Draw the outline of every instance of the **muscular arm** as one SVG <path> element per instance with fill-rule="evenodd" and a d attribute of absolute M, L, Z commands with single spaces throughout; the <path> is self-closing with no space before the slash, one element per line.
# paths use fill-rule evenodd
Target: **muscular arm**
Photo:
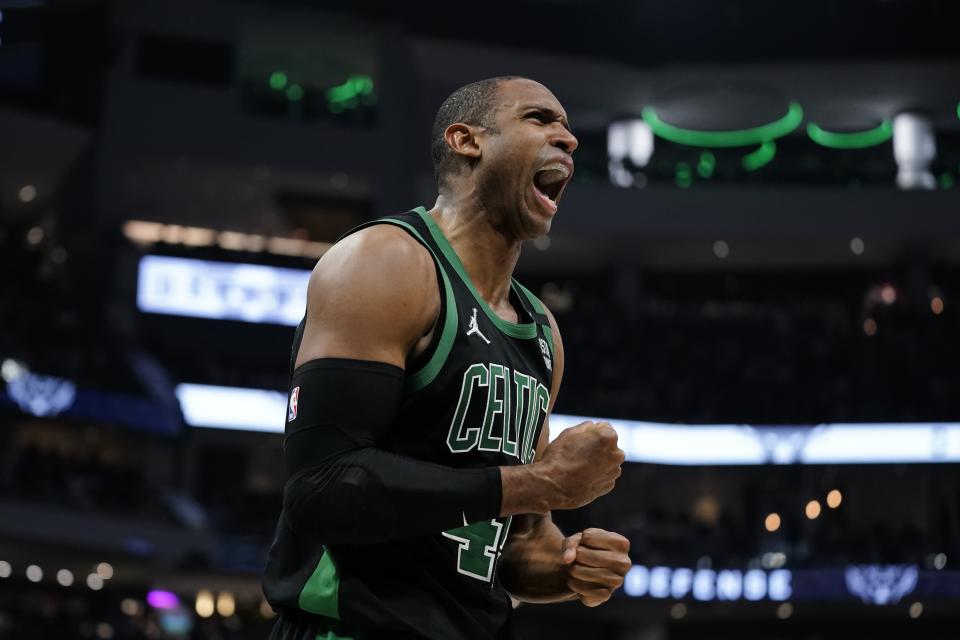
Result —
<path fill-rule="evenodd" d="M 568 568 L 562 561 L 565 537 L 548 514 L 523 514 L 514 516 L 510 535 L 504 549 L 500 567 L 500 579 L 506 590 L 517 599 L 525 602 L 540 603 L 559 602 L 574 599 L 577 595 L 567 587 Z M 549 440 L 549 415 L 552 411 L 561 385 L 564 366 L 564 353 L 562 341 L 554 316 L 548 310 L 548 314 L 554 339 L 554 370 L 549 411 L 537 444 L 535 459 L 541 459 Z"/>
<path fill-rule="evenodd" d="M 620 587 L 631 564 L 628 556 L 629 542 L 619 534 L 591 528 L 566 538 L 548 514 L 526 514 L 514 517 L 511 535 L 505 546 L 501 562 L 500 579 L 505 589 L 518 600 L 531 603 L 552 603 L 578 599 L 587 606 L 596 606 L 609 599 L 613 591 Z M 556 346 L 555 369 L 550 409 L 551 414 L 559 389 L 563 371 L 563 348 L 555 318 L 548 312 Z M 537 459 L 541 459 L 546 451 L 549 440 L 549 421 L 544 424 L 537 448 Z"/>
<path fill-rule="evenodd" d="M 532 603 L 552 603 L 575 599 L 576 595 L 567 585 L 569 566 L 562 562 L 566 539 L 549 515 L 526 515 L 514 516 L 511 534 L 503 553 L 499 574 L 502 585 L 517 600 Z"/>
<path fill-rule="evenodd" d="M 397 538 L 430 534 L 464 525 L 464 518 L 475 521 L 524 513 L 544 513 L 553 508 L 574 508 L 611 489 L 622 457 L 612 430 L 579 430 L 558 447 L 553 462 L 541 461 L 517 470 L 512 468 L 458 469 L 419 461 L 379 448 L 380 442 L 394 420 L 402 394 L 402 373 L 409 355 L 431 331 L 440 305 L 434 262 L 425 249 L 400 229 L 383 225 L 360 231 L 334 246 L 320 262 L 310 278 L 306 321 L 294 376 L 295 385 L 309 385 L 305 372 L 310 366 L 326 377 L 312 387 L 302 386 L 299 391 L 301 409 L 313 398 L 312 416 L 300 415 L 295 429 L 289 429 L 285 445 L 288 461 L 297 460 L 284 489 L 284 514 L 296 534 L 319 543 L 378 543 Z M 592 464 L 569 464 L 581 457 L 583 451 Z M 376 386 L 381 393 L 367 394 L 366 385 Z"/>
<path fill-rule="evenodd" d="M 463 525 L 463 518 L 486 519 L 500 515 L 500 481 L 498 469 L 454 469 L 422 462 L 384 450 L 378 446 L 392 424 L 401 403 L 406 357 L 431 330 L 441 305 L 433 263 L 425 249 L 400 229 L 380 224 L 355 233 L 333 247 L 316 266 L 309 283 L 306 319 L 292 384 L 298 388 L 300 415 L 288 422 L 285 449 L 290 476 L 284 488 L 284 514 L 294 531 L 304 539 L 326 544 L 347 543 L 379 543 L 398 538 L 428 534 Z"/>

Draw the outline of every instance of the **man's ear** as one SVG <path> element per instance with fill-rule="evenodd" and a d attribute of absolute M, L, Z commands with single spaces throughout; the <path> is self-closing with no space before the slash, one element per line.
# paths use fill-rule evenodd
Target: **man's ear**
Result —
<path fill-rule="evenodd" d="M 462 123 L 454 123 L 447 127 L 444 133 L 444 138 L 447 144 L 454 153 L 472 159 L 478 159 L 481 155 L 481 149 L 478 143 L 477 136 L 481 129 Z"/>

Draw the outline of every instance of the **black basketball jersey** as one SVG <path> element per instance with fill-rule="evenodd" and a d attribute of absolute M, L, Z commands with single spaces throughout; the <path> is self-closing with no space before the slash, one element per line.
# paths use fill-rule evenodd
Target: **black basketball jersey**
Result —
<path fill-rule="evenodd" d="M 442 304 L 430 346 L 407 370 L 404 398 L 395 423 L 379 447 L 419 460 L 460 468 L 512 465 L 530 463 L 549 407 L 554 341 L 541 301 L 514 279 L 509 296 L 521 322 L 511 323 L 495 315 L 476 290 L 455 251 L 422 206 L 410 212 L 373 221 L 354 230 L 377 224 L 392 224 L 405 230 L 431 253 L 435 262 Z M 428 536 L 403 538 L 380 544 L 309 545 L 299 540 L 281 516 L 265 574 L 264 591 L 273 606 L 282 613 L 274 637 L 294 637 L 301 628 L 311 638 L 434 638 L 442 640 L 509 637 L 510 599 L 497 581 L 497 562 L 510 530 L 511 518 L 465 523 L 460 527 Z M 295 362 L 303 327 L 302 322 L 295 337 L 293 356 Z"/>

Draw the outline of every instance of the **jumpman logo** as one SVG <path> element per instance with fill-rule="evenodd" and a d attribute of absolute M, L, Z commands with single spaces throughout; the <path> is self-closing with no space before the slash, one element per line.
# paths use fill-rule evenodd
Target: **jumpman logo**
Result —
<path fill-rule="evenodd" d="M 487 344 L 491 344 L 490 340 L 487 339 L 481 332 L 478 325 L 477 313 L 477 309 L 473 307 L 473 312 L 470 321 L 468 330 L 466 334 L 468 336 L 475 334 L 485 341 Z"/>

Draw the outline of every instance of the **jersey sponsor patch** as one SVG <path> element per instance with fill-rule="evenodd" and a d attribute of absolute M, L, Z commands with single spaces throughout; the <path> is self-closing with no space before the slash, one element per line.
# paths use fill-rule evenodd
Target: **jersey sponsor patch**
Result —
<path fill-rule="evenodd" d="M 288 411 L 288 422 L 291 422 L 296 419 L 298 408 L 298 397 L 299 399 L 300 386 L 298 386 L 293 388 L 290 395 Z"/>

